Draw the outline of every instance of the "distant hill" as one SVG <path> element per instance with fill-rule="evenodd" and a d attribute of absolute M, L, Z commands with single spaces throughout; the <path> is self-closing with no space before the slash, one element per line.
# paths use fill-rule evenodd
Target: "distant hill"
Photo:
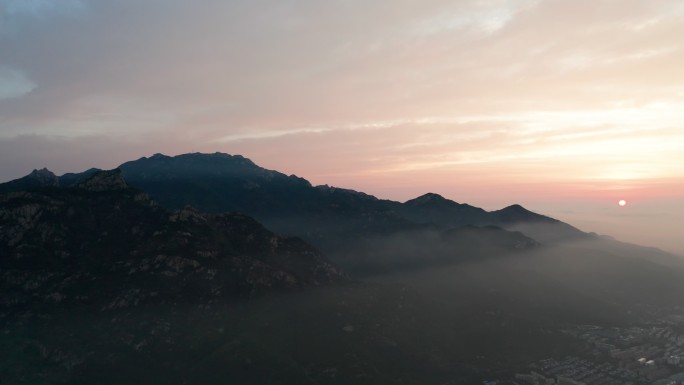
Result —
<path fill-rule="evenodd" d="M 428 193 L 419 197 L 406 201 L 400 208 L 402 215 L 414 221 L 421 223 L 431 223 L 440 224 L 451 227 L 458 227 L 466 225 L 482 225 L 489 224 L 486 217 L 488 213 L 483 209 L 462 203 L 458 203 L 433 193 Z"/>
<path fill-rule="evenodd" d="M 0 184 L 0 193 L 4 193 L 53 187 L 72 187 L 93 175 L 100 170 L 95 168 L 90 169 L 80 173 L 68 173 L 59 177 L 46 168 L 39 169 L 34 169 L 31 173 L 24 177 Z"/>
<path fill-rule="evenodd" d="M 513 231 L 519 231 L 543 243 L 551 243 L 590 238 L 590 235 L 568 224 L 552 218 L 532 212 L 517 204 L 512 205 L 497 211 L 488 212 L 480 208 L 447 199 L 437 194 L 429 193 L 406 202 L 398 209 L 404 216 L 418 223 L 432 223 L 447 227 L 457 227 L 467 225 L 492 225 Z"/>

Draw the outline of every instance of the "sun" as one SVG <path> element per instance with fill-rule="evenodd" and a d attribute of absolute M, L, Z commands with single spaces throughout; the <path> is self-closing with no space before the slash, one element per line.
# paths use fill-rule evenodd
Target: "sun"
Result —
<path fill-rule="evenodd" d="M 619 203 L 618 201 L 619 206 L 625 206 L 627 205 L 627 201 L 623 199 L 624 200 L 619 200 Z"/>

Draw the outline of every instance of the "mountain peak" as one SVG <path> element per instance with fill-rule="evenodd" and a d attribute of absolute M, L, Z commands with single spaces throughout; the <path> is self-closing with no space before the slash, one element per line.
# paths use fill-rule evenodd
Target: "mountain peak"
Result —
<path fill-rule="evenodd" d="M 0 183 L 0 193 L 5 193 L 33 189 L 47 188 L 54 187 L 58 187 L 60 184 L 59 180 L 56 175 L 46 168 L 35 169 L 29 174 L 23 177 L 9 181 L 10 182 Z"/>
<path fill-rule="evenodd" d="M 170 158 L 170 157 L 164 154 L 160 153 L 155 153 L 148 159 L 159 159 Z"/>
<path fill-rule="evenodd" d="M 445 200 L 447 199 L 438 194 L 429 192 L 425 194 L 418 198 L 421 198 L 433 200 Z"/>
<path fill-rule="evenodd" d="M 434 203 L 449 202 L 453 202 L 436 193 L 427 193 L 416 198 L 407 201 L 404 203 L 411 205 L 421 205 Z"/>
<path fill-rule="evenodd" d="M 505 223 L 507 224 L 519 222 L 536 222 L 555 223 L 559 222 L 558 220 L 533 212 L 518 204 L 513 204 L 502 209 L 491 212 L 497 223 Z"/>
<path fill-rule="evenodd" d="M 40 185 L 45 186 L 56 186 L 59 184 L 58 179 L 56 175 L 46 168 L 40 169 L 35 169 L 27 176 L 33 180 L 39 182 Z"/>
<path fill-rule="evenodd" d="M 134 179 L 148 179 L 155 180 L 170 177 L 176 178 L 181 177 L 223 177 L 229 175 L 237 176 L 252 175 L 257 175 L 261 177 L 272 177 L 276 172 L 264 169 L 256 165 L 250 160 L 242 156 L 215 152 L 217 153 L 190 153 L 173 156 L 169 156 L 158 153 L 148 157 L 143 157 L 135 161 L 127 162 L 119 166 L 127 179 L 135 186 Z"/>
<path fill-rule="evenodd" d="M 112 169 L 114 170 L 99 171 L 78 185 L 81 188 L 90 191 L 110 191 L 123 190 L 128 188 L 128 186 L 124 179 L 120 169 Z"/>
<path fill-rule="evenodd" d="M 531 212 L 519 204 L 514 204 L 501 209 L 500 211 L 520 212 Z"/>

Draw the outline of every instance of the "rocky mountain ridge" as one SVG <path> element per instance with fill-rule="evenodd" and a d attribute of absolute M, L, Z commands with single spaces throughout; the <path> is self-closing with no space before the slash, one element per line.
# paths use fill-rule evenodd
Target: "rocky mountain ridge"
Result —
<path fill-rule="evenodd" d="M 169 211 L 157 205 L 144 193 L 128 187 L 119 170 L 100 171 L 72 188 L 43 188 L 38 190 L 8 193 L 0 196 L 0 283 L 2 290 L 0 303 L 5 310 L 33 307 L 39 302 L 45 305 L 76 303 L 95 305 L 103 310 L 113 307 L 135 306 L 152 301 L 172 302 L 189 300 L 201 303 L 250 296 L 266 291 L 308 287 L 344 280 L 343 275 L 316 250 L 299 239 L 277 236 L 249 217 L 239 214 L 204 214 L 189 206 L 175 211 Z"/>
<path fill-rule="evenodd" d="M 558 239 L 575 239 L 588 235 L 558 220 L 532 212 L 516 204 L 491 212 L 467 204 L 455 202 L 431 192 L 403 203 L 381 199 L 358 191 L 325 185 L 313 186 L 305 179 L 262 168 L 243 156 L 220 153 L 206 154 L 194 153 L 171 157 L 159 154 L 124 163 L 120 167 L 127 183 L 149 194 L 163 206 L 178 209 L 188 204 L 208 212 L 237 211 L 254 217 L 280 232 L 305 234 L 314 230 L 322 219 L 329 220 L 334 217 L 343 218 L 355 226 L 381 232 L 385 229 L 402 230 L 416 228 L 415 224 L 432 224 L 447 228 L 455 228 L 466 225 L 484 226 L 491 225 L 509 229 L 520 223 L 532 223 L 558 227 Z M 90 169 L 81 173 L 71 173 L 58 177 L 45 168 L 33 172 L 26 177 L 0 184 L 0 192 L 18 191 L 28 188 L 59 186 L 69 187 L 92 175 L 98 169 Z M 305 222 L 303 230 L 297 229 L 293 222 Z"/>
<path fill-rule="evenodd" d="M 465 204 L 459 204 L 435 194 L 429 194 L 405 203 L 379 199 L 365 193 L 325 185 L 313 187 L 306 179 L 261 168 L 243 156 L 216 153 L 212 154 L 186 154 L 173 157 L 160 154 L 122 164 L 120 168 L 126 184 L 146 192 L 164 207 L 177 210 L 189 205 L 208 212 L 239 212 L 253 217 L 268 228 L 285 235 L 301 237 L 327 254 L 336 264 L 351 271 L 395 267 L 417 262 L 428 263 L 476 258 L 518 250 L 520 245 L 537 248 L 535 229 L 508 236 L 505 231 L 495 232 L 477 228 L 483 226 L 498 226 L 505 230 L 515 222 L 498 220 L 502 216 Z M 57 179 L 67 186 L 76 184 L 96 172 L 92 169 L 79 174 L 67 174 Z M 472 227 L 468 238 L 437 236 L 442 232 L 467 225 Z M 399 243 L 421 245 L 422 251 L 410 246 L 404 250 L 396 250 L 391 243 Z M 432 256 L 411 262 L 407 251 Z M 468 242 L 493 245 L 498 248 L 476 249 Z M 585 234 L 565 224 L 573 235 Z M 543 229 L 548 229 L 549 223 L 544 223 Z"/>

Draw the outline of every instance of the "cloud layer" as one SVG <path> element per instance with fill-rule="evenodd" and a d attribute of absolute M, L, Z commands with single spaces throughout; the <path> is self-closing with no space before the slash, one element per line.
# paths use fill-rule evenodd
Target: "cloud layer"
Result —
<path fill-rule="evenodd" d="M 59 172 L 76 171 L 91 166 L 112 167 L 125 160 L 158 152 L 223 151 L 243 154 L 266 166 L 305 176 L 317 182 L 355 187 L 388 197 L 403 199 L 427 190 L 437 190 L 482 205 L 531 199 L 603 198 L 605 190 L 616 194 L 628 191 L 652 198 L 673 195 L 684 174 L 684 7 L 679 0 L 606 0 L 588 1 L 532 0 L 404 0 L 367 2 L 359 0 L 203 1 L 201 5 L 187 0 L 0 0 L 0 179 L 5 180 L 26 174 L 31 168 L 47 166 Z M 518 195 L 503 197 L 501 188 Z"/>

